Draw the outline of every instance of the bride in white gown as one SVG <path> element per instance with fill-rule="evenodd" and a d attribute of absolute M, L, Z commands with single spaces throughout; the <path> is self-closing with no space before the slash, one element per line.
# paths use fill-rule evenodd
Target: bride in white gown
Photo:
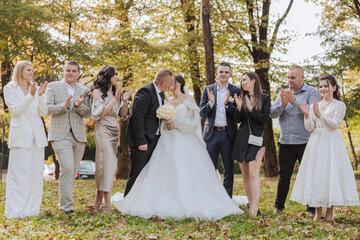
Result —
<path fill-rule="evenodd" d="M 127 214 L 149 218 L 155 215 L 164 218 L 170 217 L 175 218 L 186 218 L 190 217 L 211 220 L 219 219 L 232 214 L 238 214 L 243 213 L 227 194 L 218 177 L 201 137 L 199 109 L 195 101 L 191 96 L 184 93 L 184 79 L 180 76 L 176 76 L 174 82 L 169 90 L 173 92 L 174 97 L 168 103 L 176 107 L 176 119 L 172 122 L 163 123 L 161 126 L 161 136 L 149 162 L 142 171 L 138 177 L 131 190 L 125 198 L 114 202 L 114 204 L 120 212 Z"/>

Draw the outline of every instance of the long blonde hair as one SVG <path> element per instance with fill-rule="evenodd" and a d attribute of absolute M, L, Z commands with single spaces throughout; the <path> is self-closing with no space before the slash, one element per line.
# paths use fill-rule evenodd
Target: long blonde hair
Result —
<path fill-rule="evenodd" d="M 17 64 L 16 64 L 12 75 L 11 80 L 8 84 L 15 87 L 19 85 L 20 81 L 22 81 L 23 80 L 22 75 L 22 73 L 25 67 L 31 65 L 32 67 L 32 63 L 29 61 L 24 60 L 17 62 Z"/>

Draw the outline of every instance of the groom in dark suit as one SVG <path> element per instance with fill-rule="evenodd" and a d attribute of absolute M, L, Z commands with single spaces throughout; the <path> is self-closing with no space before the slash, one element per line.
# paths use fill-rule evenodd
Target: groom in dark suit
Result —
<path fill-rule="evenodd" d="M 217 169 L 219 155 L 221 152 L 222 161 L 224 172 L 224 182 L 223 184 L 229 196 L 232 197 L 233 185 L 233 160 L 231 157 L 232 148 L 236 133 L 236 124 L 234 120 L 234 116 L 236 109 L 236 105 L 233 100 L 235 92 L 238 96 L 241 90 L 228 82 L 232 75 L 231 70 L 231 66 L 227 63 L 223 62 L 218 66 L 216 74 L 218 80 L 216 83 L 206 86 L 203 90 L 200 106 L 200 116 L 206 119 L 203 131 L 203 138 L 207 145 L 207 149 L 215 167 Z"/>
<path fill-rule="evenodd" d="M 138 176 L 149 160 L 160 136 L 159 120 L 156 116 L 156 111 L 158 107 L 164 104 L 165 95 L 163 91 L 168 89 L 173 79 L 173 74 L 169 71 L 161 68 L 156 74 L 153 82 L 139 89 L 135 96 L 132 111 L 132 116 L 129 122 L 126 138 L 126 142 L 130 147 L 130 154 L 131 168 L 129 178 L 126 185 L 124 196 L 128 194 Z"/>

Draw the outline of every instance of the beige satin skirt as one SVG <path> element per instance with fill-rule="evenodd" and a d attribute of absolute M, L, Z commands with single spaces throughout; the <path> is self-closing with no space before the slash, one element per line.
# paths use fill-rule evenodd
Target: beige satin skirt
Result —
<path fill-rule="evenodd" d="M 118 146 L 119 130 L 117 125 L 109 125 L 105 122 L 99 121 L 96 125 L 95 130 L 94 137 L 96 148 L 96 155 L 95 160 L 96 168 L 95 175 L 96 187 L 98 191 L 108 192 L 111 191 L 112 184 L 114 179 L 117 168 L 117 152 Z"/>

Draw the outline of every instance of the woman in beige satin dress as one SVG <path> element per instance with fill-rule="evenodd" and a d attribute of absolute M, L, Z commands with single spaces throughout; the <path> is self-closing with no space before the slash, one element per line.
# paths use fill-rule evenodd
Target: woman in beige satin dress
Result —
<path fill-rule="evenodd" d="M 111 190 L 114 177 L 117 167 L 117 156 L 119 135 L 118 120 L 117 118 L 119 115 L 122 120 L 128 119 L 130 115 L 127 102 L 133 91 L 134 90 L 127 91 L 122 96 L 120 87 L 116 87 L 119 80 L 118 73 L 115 67 L 111 66 L 105 66 L 98 73 L 91 88 L 92 92 L 93 100 L 91 111 L 91 118 L 96 121 L 95 128 L 94 138 L 96 146 L 96 150 L 95 165 L 96 163 L 95 179 L 97 191 L 95 202 L 92 206 L 86 207 L 90 210 L 99 210 L 108 213 L 112 212 L 111 203 Z"/>

